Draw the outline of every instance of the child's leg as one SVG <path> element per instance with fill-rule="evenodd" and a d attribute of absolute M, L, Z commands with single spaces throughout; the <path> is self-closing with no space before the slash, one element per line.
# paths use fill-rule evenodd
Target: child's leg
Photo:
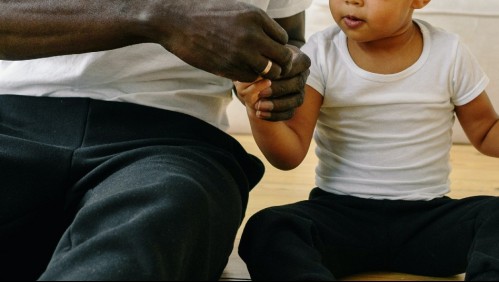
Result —
<path fill-rule="evenodd" d="M 499 281 L 499 200 L 497 198 L 488 202 L 484 201 L 483 208 L 479 218 L 476 220 L 477 224 L 476 233 L 473 244 L 468 257 L 469 259 L 469 264 L 467 270 L 467 280 L 484 281 Z"/>
<path fill-rule="evenodd" d="M 368 211 L 378 209 L 376 205 L 382 206 L 381 202 L 331 195 L 315 189 L 310 196 L 312 200 L 285 206 L 272 208 L 262 211 L 251 218 L 245 228 L 240 246 L 240 254 L 247 265 L 253 280 L 306 281 L 321 281 L 334 280 L 343 276 L 356 273 L 375 270 L 385 268 L 388 239 L 383 218 Z"/>
<path fill-rule="evenodd" d="M 440 199 L 429 202 L 394 202 L 391 207 L 399 214 L 399 218 L 394 220 L 391 226 L 390 235 L 393 239 L 391 265 L 390 270 L 422 275 L 437 276 L 447 276 L 467 272 L 467 279 L 476 280 L 499 279 L 499 199 L 491 197 L 476 197 L 460 200 Z"/>
<path fill-rule="evenodd" d="M 253 217 L 248 223 L 244 232 L 240 248 L 240 254 L 247 264 L 253 279 L 260 280 L 329 280 L 347 275 L 368 271 L 392 271 L 431 276 L 449 276 L 467 272 L 467 279 L 478 280 L 499 279 L 499 199 L 490 197 L 478 197 L 461 200 L 455 200 L 444 198 L 431 201 L 380 201 L 330 195 L 315 191 L 310 201 L 264 210 Z"/>

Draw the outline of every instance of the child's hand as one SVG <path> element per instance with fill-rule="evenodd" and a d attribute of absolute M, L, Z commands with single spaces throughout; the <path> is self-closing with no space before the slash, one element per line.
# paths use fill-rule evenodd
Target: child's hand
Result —
<path fill-rule="evenodd" d="M 271 111 L 273 110 L 272 103 L 265 103 L 265 101 L 262 101 L 263 95 L 262 97 L 261 92 L 271 87 L 272 82 L 267 79 L 260 79 L 252 83 L 234 82 L 237 92 L 238 97 L 242 100 L 246 107 L 250 116 L 256 116 L 257 118 L 264 119 L 271 117 Z"/>

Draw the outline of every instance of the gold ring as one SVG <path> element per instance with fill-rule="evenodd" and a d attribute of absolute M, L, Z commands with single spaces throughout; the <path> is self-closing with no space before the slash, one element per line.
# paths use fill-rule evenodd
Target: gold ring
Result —
<path fill-rule="evenodd" d="M 260 76 L 264 76 L 267 75 L 270 71 L 273 65 L 272 61 L 270 60 L 269 60 L 267 65 L 265 69 L 260 73 L 262 75 Z"/>

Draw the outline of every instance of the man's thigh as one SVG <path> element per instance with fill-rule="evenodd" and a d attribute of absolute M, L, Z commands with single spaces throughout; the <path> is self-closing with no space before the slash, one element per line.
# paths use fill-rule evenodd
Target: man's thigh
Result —
<path fill-rule="evenodd" d="M 207 154 L 205 149 L 186 146 L 153 146 L 133 150 L 118 155 L 108 160 L 94 170 L 80 185 L 96 185 L 88 190 L 81 203 L 75 218 L 59 245 L 47 272 L 41 278 L 45 280 L 58 280 L 89 279 L 93 280 L 142 279 L 156 280 L 217 279 L 225 266 L 239 226 L 244 208 L 241 199 L 241 188 L 235 179 L 213 154 Z"/>
<path fill-rule="evenodd" d="M 7 279 L 36 279 L 47 264 L 63 229 L 61 225 L 62 221 L 66 184 L 70 162 L 71 152 L 67 150 L 0 134 L 0 276 L 0 280 Z"/>

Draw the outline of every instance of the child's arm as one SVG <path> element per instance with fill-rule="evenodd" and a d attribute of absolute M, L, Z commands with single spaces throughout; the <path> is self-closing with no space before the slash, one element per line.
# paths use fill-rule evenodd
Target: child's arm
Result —
<path fill-rule="evenodd" d="M 456 114 L 465 132 L 473 145 L 483 154 L 494 157 L 499 157 L 499 116 L 495 111 L 491 102 L 486 92 L 483 92 L 481 95 L 467 105 L 461 106 L 456 108 Z"/>
<path fill-rule="evenodd" d="M 252 130 L 255 140 L 260 149 L 272 165 L 283 170 L 290 170 L 296 168 L 303 160 L 307 155 L 311 142 L 323 100 L 322 95 L 312 88 L 307 86 L 303 105 L 297 109 L 294 116 L 291 120 L 279 122 L 271 122 L 263 120 L 262 118 L 267 118 L 270 110 L 265 106 L 265 101 L 260 98 L 259 93 L 271 86 L 270 80 L 261 80 L 251 84 L 235 83 L 240 96 L 244 99 Z"/>

